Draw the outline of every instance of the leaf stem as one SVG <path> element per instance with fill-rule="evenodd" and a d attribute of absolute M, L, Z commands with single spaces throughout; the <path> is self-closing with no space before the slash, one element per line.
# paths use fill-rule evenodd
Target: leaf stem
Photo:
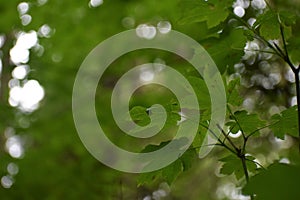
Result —
<path fill-rule="evenodd" d="M 222 141 L 209 127 L 201 123 L 200 122 L 200 126 L 201 126 L 205 128 L 211 133 L 212 133 L 215 138 L 217 139 L 219 143 L 215 144 L 218 145 L 222 146 L 224 147 L 228 150 L 234 154 L 236 154 L 236 152 L 227 145 L 226 146 L 225 142 Z"/>
<path fill-rule="evenodd" d="M 245 155 L 240 155 L 240 158 L 242 163 L 245 176 L 247 184 L 249 181 L 249 176 L 246 162 L 246 158 Z"/>
<path fill-rule="evenodd" d="M 269 127 L 279 122 L 274 122 L 276 123 L 269 124 L 260 128 L 259 128 L 252 132 L 246 137 L 249 138 L 255 134 L 257 132 L 261 130 Z"/>
<path fill-rule="evenodd" d="M 284 29 L 281 23 L 280 25 L 280 31 L 283 43 L 284 47 L 285 55 L 288 60 L 289 60 L 289 56 L 288 52 L 285 38 L 284 33 Z"/>
<path fill-rule="evenodd" d="M 291 61 L 289 56 L 286 42 L 284 34 L 284 29 L 281 23 L 280 25 L 280 31 L 283 44 L 285 52 L 284 60 L 289 66 L 293 72 L 295 77 L 296 92 L 297 104 L 298 123 L 298 133 L 299 151 L 300 153 L 300 90 L 299 77 L 300 65 L 297 67 L 295 67 Z"/>
<path fill-rule="evenodd" d="M 224 136 L 228 141 L 233 148 L 235 149 L 236 153 L 238 153 L 240 151 L 229 137 L 225 132 L 220 126 L 218 123 L 217 126 L 220 130 Z"/>
<path fill-rule="evenodd" d="M 242 134 L 244 141 L 246 138 L 246 136 L 239 122 L 235 116 L 234 115 L 229 106 L 228 104 L 227 107 L 228 111 L 229 109 L 230 115 L 231 115 L 238 126 Z"/>
<path fill-rule="evenodd" d="M 297 69 L 296 69 L 294 73 L 295 77 L 296 87 L 297 105 L 298 121 L 298 130 L 299 138 L 298 136 L 299 148 L 299 153 L 300 151 L 300 89 L 299 78 L 299 74 L 300 64 Z"/>
<path fill-rule="evenodd" d="M 242 134 L 243 138 L 243 145 L 242 149 L 237 148 L 233 143 L 229 137 L 227 139 L 230 143 L 230 144 L 234 146 L 237 153 L 236 154 L 237 157 L 241 159 L 242 164 L 244 173 L 246 180 L 247 184 L 249 181 L 249 175 L 246 162 L 246 158 L 245 154 L 247 141 L 248 141 L 249 137 L 245 135 L 245 134 L 239 122 L 235 116 L 234 115 L 229 106 L 227 104 L 227 109 L 229 110 L 230 114 L 233 118 L 238 126 Z M 251 196 L 251 200 L 252 199 L 255 197 Z M 225 136 L 224 131 L 222 131 L 222 132 Z"/>
<path fill-rule="evenodd" d="M 246 158 L 247 161 L 252 162 L 259 166 L 264 170 L 266 170 L 261 164 L 253 160 L 249 159 Z"/>

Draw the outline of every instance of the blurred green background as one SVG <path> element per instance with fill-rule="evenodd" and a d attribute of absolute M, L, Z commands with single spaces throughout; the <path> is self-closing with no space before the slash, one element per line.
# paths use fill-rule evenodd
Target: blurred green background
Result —
<path fill-rule="evenodd" d="M 193 164 L 191 169 L 179 175 L 177 180 L 171 186 L 162 180 L 155 180 L 144 185 L 138 185 L 138 175 L 119 172 L 103 165 L 89 154 L 81 142 L 76 132 L 72 116 L 72 88 L 77 71 L 87 54 L 100 42 L 109 37 L 122 31 L 135 28 L 142 24 L 146 24 L 150 26 L 171 25 L 172 29 L 182 32 L 199 41 L 206 37 L 208 32 L 203 23 L 180 25 L 179 21 L 182 15 L 182 10 L 178 0 L 95 0 L 87 1 L 65 0 L 32 0 L 24 2 L 13 0 L 8 1 L 0 0 L 0 40 L 2 68 L 1 74 L 0 125 L 0 176 L 1 180 L 0 199 L 130 199 L 159 199 L 163 192 L 167 194 L 163 199 L 198 199 L 202 200 L 223 199 L 245 199 L 236 187 L 234 176 L 225 177 L 219 173 L 220 165 L 217 158 L 225 154 L 217 148 L 206 158 L 193 160 Z M 195 75 L 191 66 L 180 58 L 167 52 L 152 50 L 145 50 L 130 53 L 120 58 L 106 71 L 96 97 L 96 107 L 99 119 L 104 128 L 119 145 L 138 151 L 146 145 L 147 141 L 138 142 L 115 134 L 121 132 L 113 121 L 109 105 L 112 88 L 120 76 L 129 69 L 137 65 L 150 62 L 166 63 L 188 76 Z M 265 137 L 259 138 L 252 142 L 253 150 L 267 164 L 280 159 L 292 145 L 292 139 L 287 138 L 280 147 L 274 142 L 275 138 L 266 133 Z M 167 104 L 174 99 L 174 95 L 169 91 L 158 86 L 142 87 L 132 98 L 130 107 L 137 105 L 148 107 L 155 103 Z M 273 106 L 289 106 L 293 93 L 291 83 L 287 81 L 278 90 L 284 88 L 281 97 L 277 102 L 270 93 L 264 92 L 269 99 L 262 105 L 258 103 L 261 99 L 256 100 L 258 110 L 267 110 Z M 259 86 L 245 89 L 244 96 L 253 95 Z M 293 1 L 277 1 L 273 1 L 283 7 L 294 5 Z M 161 138 L 164 140 L 170 139 L 173 128 L 164 131 L 170 134 Z M 258 72 L 249 70 L 244 76 L 249 77 Z M 294 6 L 299 8 L 299 3 Z"/>

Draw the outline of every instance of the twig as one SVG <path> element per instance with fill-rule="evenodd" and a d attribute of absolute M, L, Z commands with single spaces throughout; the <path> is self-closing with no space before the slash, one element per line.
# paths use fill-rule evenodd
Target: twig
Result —
<path fill-rule="evenodd" d="M 284 29 L 282 25 L 280 23 L 280 30 L 282 39 L 285 52 L 285 56 L 284 59 L 287 63 L 293 72 L 295 77 L 296 90 L 297 104 L 298 123 L 298 132 L 299 138 L 298 136 L 299 146 L 299 153 L 300 151 L 300 91 L 299 76 L 300 64 L 297 69 L 291 61 L 289 56 L 286 42 L 284 34 Z"/>
<path fill-rule="evenodd" d="M 205 128 L 211 133 L 212 133 L 214 137 L 218 140 L 219 144 L 220 145 L 224 147 L 231 152 L 235 154 L 236 154 L 236 152 L 223 142 L 210 128 L 205 125 L 201 123 L 200 124 L 201 126 Z"/>
<path fill-rule="evenodd" d="M 262 169 L 266 170 L 266 168 L 265 168 L 259 163 L 253 160 L 252 160 L 245 158 L 247 161 L 252 162 L 256 164 L 262 168 Z"/>
<path fill-rule="evenodd" d="M 229 110 L 230 114 L 231 115 L 238 126 L 241 132 L 244 139 L 246 139 L 246 137 L 244 132 L 240 124 L 237 119 L 232 112 L 229 106 L 227 104 L 227 109 Z"/>
<path fill-rule="evenodd" d="M 247 184 L 249 181 L 249 176 L 247 168 L 245 155 L 242 155 L 240 158 L 242 162 L 244 172 Z"/>
<path fill-rule="evenodd" d="M 239 150 L 232 141 L 229 137 L 220 126 L 218 123 L 217 126 L 224 136 L 228 141 L 233 148 L 235 149 L 236 153 L 240 152 L 239 151 Z"/>
<path fill-rule="evenodd" d="M 247 137 L 248 138 L 255 134 L 257 132 L 261 130 L 269 127 L 279 122 L 277 120 L 277 122 L 270 124 L 267 125 L 263 127 L 257 129 L 249 134 Z"/>

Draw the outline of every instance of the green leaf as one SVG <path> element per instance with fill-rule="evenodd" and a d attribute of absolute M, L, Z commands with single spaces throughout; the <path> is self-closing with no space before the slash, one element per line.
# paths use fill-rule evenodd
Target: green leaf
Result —
<path fill-rule="evenodd" d="M 181 110 L 180 109 L 178 102 L 175 100 L 171 100 L 170 102 L 164 105 L 163 105 L 167 114 L 167 119 L 165 125 L 169 126 L 176 125 L 177 123 L 178 120 L 179 122 L 181 118 L 179 114 L 177 113 Z M 133 121 L 139 125 L 141 126 L 145 126 L 149 124 L 150 122 L 149 112 L 148 109 L 142 106 L 135 106 L 130 110 L 130 114 Z M 132 119 L 126 119 L 130 121 Z M 135 130 L 138 131 L 139 129 Z"/>
<path fill-rule="evenodd" d="M 237 166 L 241 165 L 241 163 L 240 159 L 239 159 L 235 156 L 233 155 L 229 155 L 231 156 L 228 156 L 224 158 L 223 158 L 219 160 L 225 163 L 221 166 L 220 173 L 226 175 L 230 175 L 234 172 L 235 172 L 236 169 L 241 168 Z M 238 169 L 237 172 L 238 173 L 239 173 Z"/>
<path fill-rule="evenodd" d="M 141 126 L 144 126 L 150 123 L 150 119 L 148 114 L 147 112 L 147 108 L 140 106 L 136 106 L 134 107 L 130 110 L 130 114 L 134 122 Z"/>
<path fill-rule="evenodd" d="M 246 111 L 245 110 L 241 111 L 238 111 L 234 113 L 234 119 L 235 117 L 239 124 L 240 125 L 237 124 L 238 123 L 234 120 L 227 123 L 225 124 L 230 127 L 235 127 L 232 129 L 232 133 L 238 133 L 236 132 L 240 130 L 240 127 L 242 127 L 241 128 L 245 134 L 246 135 L 252 134 L 252 133 L 266 125 L 266 122 L 260 119 L 258 115 L 256 114 L 250 114 Z M 230 117 L 233 119 L 233 116 Z M 241 126 L 239 127 L 239 125 Z"/>
<path fill-rule="evenodd" d="M 279 114 L 274 115 L 271 117 L 271 121 L 272 125 L 270 127 L 276 137 L 283 139 L 285 134 L 289 134 L 289 135 L 297 137 L 298 135 L 297 115 L 297 108 L 298 107 L 294 106 L 283 111 Z"/>
<path fill-rule="evenodd" d="M 198 155 L 196 150 L 192 148 L 188 149 L 179 159 L 181 162 L 183 167 L 183 171 L 185 171 L 189 170 L 192 166 L 193 162 L 197 160 L 198 159 Z"/>
<path fill-rule="evenodd" d="M 170 185 L 172 184 L 183 170 L 183 166 L 181 161 L 180 160 L 176 160 L 176 161 L 166 167 L 162 170 L 162 176 L 165 181 Z"/>
<path fill-rule="evenodd" d="M 278 14 L 272 10 L 267 10 L 266 12 L 258 16 L 257 20 L 254 25 L 254 27 L 260 26 L 259 27 L 260 35 L 264 37 L 266 38 L 264 39 L 276 39 L 280 38 L 280 25 L 278 19 Z"/>
<path fill-rule="evenodd" d="M 211 105 L 211 102 L 209 93 L 205 82 L 202 78 L 191 76 L 187 78 L 189 82 L 192 86 L 197 96 L 198 100 L 199 106 L 201 110 L 206 109 L 210 109 Z"/>
<path fill-rule="evenodd" d="M 246 38 L 244 35 L 244 31 L 241 29 L 232 29 L 221 34 L 220 38 L 210 38 L 206 40 L 205 40 L 201 43 L 208 52 L 213 59 L 221 73 L 222 73 L 228 68 L 229 72 L 233 72 L 233 66 L 238 62 L 239 62 L 244 53 L 243 50 L 246 43 Z"/>
<path fill-rule="evenodd" d="M 296 22 L 296 16 L 295 14 L 290 12 L 291 11 L 280 11 L 279 14 L 280 20 L 283 24 L 287 26 L 291 26 L 295 24 Z"/>
<path fill-rule="evenodd" d="M 161 177 L 161 171 L 157 170 L 159 171 L 155 171 L 146 173 L 141 173 L 138 177 L 137 181 L 138 185 L 139 186 L 143 185 L 147 183 L 153 182 L 159 177 Z"/>
<path fill-rule="evenodd" d="M 300 34 L 296 35 L 295 35 L 288 39 L 288 43 L 287 46 L 290 58 L 291 58 L 292 62 L 296 63 L 300 61 Z"/>
<path fill-rule="evenodd" d="M 180 109 L 179 102 L 178 104 L 177 100 L 172 99 L 165 107 L 168 117 L 166 123 L 167 124 L 173 125 L 178 123 L 177 122 L 181 120 L 181 116 L 179 115 Z"/>
<path fill-rule="evenodd" d="M 240 95 L 239 92 L 240 82 L 240 78 L 236 78 L 238 79 L 231 80 L 228 85 L 227 88 L 227 102 L 232 105 L 235 106 L 239 106 L 243 103 L 243 99 Z"/>
<path fill-rule="evenodd" d="M 255 194 L 255 199 L 260 200 L 266 200 L 270 199 L 275 200 L 280 200 L 284 199 L 295 200 L 299 199 L 300 193 L 299 187 L 300 167 L 298 166 L 294 166 L 283 164 L 273 164 L 265 171 L 263 171 L 250 179 L 249 183 L 243 188 L 243 193 L 247 195 L 251 195 Z"/>
<path fill-rule="evenodd" d="M 246 36 L 249 41 L 253 41 L 255 36 L 255 35 L 252 30 L 246 29 L 244 31 L 244 35 Z"/>
<path fill-rule="evenodd" d="M 161 170 L 145 173 L 140 174 L 137 181 L 139 186 L 143 185 L 147 183 L 151 183 L 156 180 L 163 180 L 167 182 L 170 186 L 173 183 L 183 170 L 183 168 L 182 163 L 178 160 L 176 160 L 176 161 L 166 167 Z"/>
<path fill-rule="evenodd" d="M 195 149 L 188 149 L 184 154 L 175 161 L 169 165 L 159 170 L 152 172 L 140 174 L 139 178 L 138 179 L 138 185 L 142 185 L 146 183 L 150 183 L 157 179 L 166 181 L 168 184 L 172 184 L 181 173 L 191 168 L 192 164 L 196 159 L 197 158 L 197 154 Z M 150 145 L 146 146 L 144 150 L 141 152 L 148 152 L 155 151 L 163 147 L 169 143 L 169 141 L 167 142 L 162 142 L 161 144 L 157 145 Z"/>
<path fill-rule="evenodd" d="M 228 17 L 229 13 L 229 7 L 230 9 L 233 2 L 232 0 L 211 0 L 207 1 L 203 0 L 182 0 L 180 4 L 180 5 L 183 9 L 183 16 L 179 22 L 181 24 L 200 22 L 206 21 L 207 23 L 208 28 L 212 28 L 212 27 L 216 26 L 222 22 Z"/>
<path fill-rule="evenodd" d="M 251 156 L 250 156 L 246 156 L 247 161 L 246 159 L 247 170 L 251 173 L 253 173 L 257 172 L 258 169 L 256 164 L 254 162 L 250 162 L 255 160 L 255 158 Z"/>
<path fill-rule="evenodd" d="M 207 128 L 206 128 L 201 125 L 198 128 L 198 133 L 196 135 L 192 144 L 193 148 L 197 149 L 197 151 L 199 151 L 203 144 L 205 140 L 206 136 L 208 132 Z M 202 113 L 201 116 L 201 120 L 203 120 L 203 117 L 205 121 L 206 119 L 206 123 L 209 119 L 209 117 L 208 116 L 204 116 L 204 118 Z M 205 122 L 204 120 L 203 124 L 206 124 L 207 127 L 210 125 L 205 123 Z"/>
<path fill-rule="evenodd" d="M 258 16 L 257 20 L 254 25 L 254 27 L 259 27 L 259 31 L 261 36 L 268 40 L 273 39 L 277 39 L 281 38 L 280 24 L 283 26 L 284 30 L 284 34 L 286 39 L 290 37 L 291 37 L 291 28 L 290 26 L 294 24 L 296 20 L 295 16 L 292 14 L 285 11 L 282 11 L 278 13 L 272 10 L 267 10 L 266 12 Z"/>
<path fill-rule="evenodd" d="M 226 175 L 231 175 L 233 172 L 238 180 L 244 177 L 245 176 L 243 166 L 241 159 L 234 155 L 230 155 L 219 160 L 223 162 L 224 162 L 220 170 L 220 173 Z M 248 160 L 253 160 L 254 158 L 249 156 L 245 157 L 247 158 L 246 163 L 248 172 L 255 172 L 257 168 L 255 163 L 254 163 Z"/>

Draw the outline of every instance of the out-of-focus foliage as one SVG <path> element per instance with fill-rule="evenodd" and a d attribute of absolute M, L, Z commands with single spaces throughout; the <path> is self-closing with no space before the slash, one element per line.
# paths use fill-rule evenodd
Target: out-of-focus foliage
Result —
<path fill-rule="evenodd" d="M 130 175 L 122 174 L 103 165 L 89 154 L 82 144 L 75 129 L 71 111 L 73 82 L 77 71 L 84 58 L 93 47 L 106 38 L 129 28 L 133 28 L 142 23 L 156 24 L 163 20 L 175 22 L 179 15 L 177 4 L 172 1 L 124 1 L 104 1 L 102 5 L 95 7 L 89 6 L 89 1 L 36 1 L 28 1 L 29 9 L 27 13 L 33 18 L 28 25 L 23 26 L 16 6 L 22 1 L 1 1 L 0 6 L 1 11 L 0 30 L 12 44 L 15 40 L 15 35 L 20 31 L 40 31 L 43 25 L 47 25 L 51 30 L 48 37 L 39 36 L 39 43 L 42 47 L 41 51 L 31 50 L 29 65 L 31 69 L 28 78 L 33 78 L 38 80 L 45 90 L 46 96 L 38 110 L 29 114 L 25 114 L 9 106 L 7 100 L 1 101 L 1 160 L 1 177 L 7 175 L 7 165 L 11 162 L 18 164 L 19 172 L 14 178 L 14 184 L 9 190 L 1 187 L 0 192 L 1 199 L 77 199 L 81 198 L 88 199 L 120 199 L 122 195 L 124 199 L 141 198 L 151 191 L 147 192 L 142 189 L 137 189 L 137 185 L 133 180 L 136 175 Z M 134 63 L 152 61 L 157 57 L 138 52 L 138 56 L 133 61 L 130 57 L 125 60 L 123 65 L 113 66 L 104 78 L 105 83 L 101 90 L 101 95 L 97 105 L 104 126 L 109 132 L 118 131 L 113 124 L 106 122 L 111 120 L 111 115 L 104 105 L 110 105 L 109 91 L 121 73 L 132 67 Z M 24 159 L 12 159 L 5 150 L 5 140 L 4 131 L 8 126 L 16 129 L 16 134 L 26 138 Z M 30 122 L 30 128 L 21 128 L 19 117 Z M 9 51 L 3 52 L 2 59 L 9 59 Z M 10 76 L 13 65 L 3 67 L 9 68 L 6 76 Z M 135 101 L 139 102 L 144 100 L 137 97 Z M 102 101 L 102 96 L 106 98 Z"/>
<path fill-rule="evenodd" d="M 181 2 L 184 14 L 180 21 L 180 23 L 190 23 L 201 22 L 205 21 L 207 24 L 208 28 L 211 28 L 221 24 L 219 23 L 225 21 L 231 11 L 227 8 L 232 5 L 233 1 L 234 0 L 219 0 L 203 1 L 185 0 Z"/>
<path fill-rule="evenodd" d="M 10 188 L 0 187 L 0 199 L 136 199 L 165 197 L 165 199 L 198 199 L 202 200 L 244 198 L 237 186 L 245 185 L 245 172 L 240 159 L 245 159 L 250 177 L 254 175 L 244 190 L 245 194 L 257 194 L 257 199 L 275 199 L 299 196 L 295 189 L 289 194 L 289 188 L 277 187 L 283 185 L 296 184 L 295 178 L 298 175 L 294 167 L 283 165 L 273 165 L 266 171 L 261 170 L 261 165 L 267 166 L 274 161 L 297 163 L 298 149 L 292 136 L 297 136 L 296 113 L 295 107 L 287 108 L 293 105 L 291 100 L 295 95 L 291 78 L 284 64 L 265 43 L 256 38 L 254 32 L 264 37 L 266 41 L 273 40 L 277 45 L 282 46 L 280 23 L 283 27 L 287 42 L 287 49 L 293 62 L 299 62 L 300 55 L 299 46 L 300 42 L 299 13 L 300 4 L 295 1 L 270 1 L 267 8 L 259 9 L 252 4 L 246 5 L 250 1 L 216 0 L 185 0 L 181 1 L 167 0 L 109 0 L 105 1 L 43 0 L 30 0 L 28 11 L 17 11 L 21 1 L 0 1 L 0 34 L 5 37 L 1 52 L 2 67 L 1 82 L 0 119 L 0 173 L 2 186 L 11 182 Z M 143 87 L 136 91 L 130 102 L 130 113 L 133 120 L 141 125 L 146 125 L 149 121 L 147 108 L 156 103 L 164 105 L 168 114 L 167 123 L 161 134 L 148 140 L 138 141 L 128 136 L 120 137 L 122 133 L 113 121 L 110 105 L 110 98 L 114 85 L 121 75 L 136 65 L 152 62 L 164 62 L 185 75 L 197 93 L 201 110 L 201 123 L 198 134 L 189 150 L 175 162 L 161 170 L 140 175 L 122 173 L 104 166 L 90 155 L 81 142 L 75 129 L 72 114 L 72 88 L 77 71 L 88 52 L 103 40 L 119 32 L 145 24 L 156 26 L 160 21 L 169 21 L 173 29 L 185 33 L 200 42 L 210 54 L 223 74 L 228 100 L 227 121 L 218 145 L 206 159 L 198 159 L 196 152 L 201 146 L 210 116 L 210 99 L 204 81 L 196 75 L 192 67 L 181 58 L 166 52 L 151 50 L 131 52 L 115 61 L 101 78 L 96 96 L 96 109 L 99 120 L 109 138 L 122 147 L 135 151 L 152 151 L 164 145 L 174 136 L 177 122 L 181 120 L 178 103 L 172 92 L 158 86 Z M 8 87 L 14 65 L 10 60 L 10 51 L 21 31 L 28 32 L 35 30 L 38 35 L 38 44 L 30 50 L 30 71 L 26 79 L 37 79 L 45 91 L 45 97 L 38 110 L 31 112 L 24 112 L 8 103 L 9 92 Z M 9 137 L 18 137 L 23 141 L 24 155 L 19 158 L 12 158 L 6 146 Z M 236 2 L 246 2 L 244 10 L 246 13 L 242 18 L 247 24 L 242 23 L 233 12 Z M 240 158 L 223 148 L 225 144 L 240 154 Z M 229 144 L 228 136 L 236 146 L 236 150 Z M 256 23 L 248 23 L 251 18 L 256 19 Z M 242 143 L 247 138 L 247 149 Z M 273 194 L 271 187 L 277 191 Z M 43 32 L 43 28 L 49 31 Z"/>

